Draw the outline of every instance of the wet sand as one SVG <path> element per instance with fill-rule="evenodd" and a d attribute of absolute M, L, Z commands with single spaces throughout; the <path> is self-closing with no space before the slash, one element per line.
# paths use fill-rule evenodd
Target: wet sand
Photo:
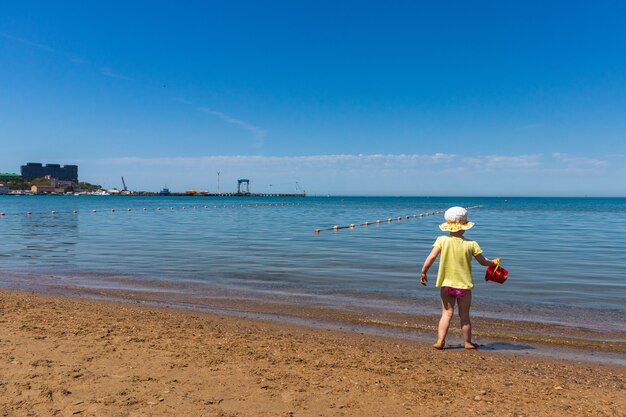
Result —
<path fill-rule="evenodd" d="M 505 354 L 486 350 L 470 351 L 455 348 L 437 352 L 424 342 L 370 335 L 180 309 L 5 290 L 0 290 L 0 415 L 5 416 L 170 416 L 382 416 L 495 415 L 620 416 L 626 408 L 626 367 L 553 359 L 544 359 L 523 353 Z"/>
<path fill-rule="evenodd" d="M 348 330 L 354 332 L 426 342 L 431 342 L 436 332 L 439 305 L 437 300 L 428 300 L 426 308 L 423 301 L 411 300 L 409 310 L 404 312 L 394 303 L 390 310 L 378 303 L 376 299 L 365 299 L 357 304 L 321 299 L 316 297 L 273 291 L 260 294 L 240 288 L 228 288 L 188 283 L 103 275 L 94 280 L 81 274 L 70 278 L 53 274 L 19 274 L 1 273 L 0 280 L 5 288 L 93 299 L 128 302 L 160 307 L 174 307 L 238 317 L 261 319 L 328 329 Z M 537 314 L 536 307 L 530 307 L 523 313 L 508 310 L 497 317 L 486 315 L 479 309 L 480 300 L 473 308 L 474 339 L 482 348 L 503 351 L 518 351 L 556 358 L 570 358 L 612 364 L 626 365 L 626 331 L 621 320 L 622 316 L 615 311 L 587 312 L 587 315 L 596 314 L 590 324 L 583 312 L 577 311 L 578 316 L 569 316 L 560 308 L 553 308 L 544 318 Z M 456 317 L 450 330 L 449 342 L 458 345 L 461 341 L 461 334 Z"/>

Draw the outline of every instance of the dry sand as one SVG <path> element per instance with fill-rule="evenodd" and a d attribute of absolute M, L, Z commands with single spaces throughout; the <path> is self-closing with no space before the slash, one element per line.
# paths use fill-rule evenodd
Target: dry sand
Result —
<path fill-rule="evenodd" d="M 625 416 L 626 404 L 626 368 L 572 361 L 541 359 L 533 356 L 455 349 L 435 351 L 428 344 L 182 310 L 1 290 L 0 295 L 0 416 L 405 416 L 482 415 L 513 416 Z"/>

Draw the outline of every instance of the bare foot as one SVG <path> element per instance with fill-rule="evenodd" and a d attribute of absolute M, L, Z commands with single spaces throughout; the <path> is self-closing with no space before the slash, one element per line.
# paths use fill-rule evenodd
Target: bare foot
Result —
<path fill-rule="evenodd" d="M 465 342 L 464 347 L 465 349 L 474 350 L 478 348 L 478 344 L 470 342 Z"/>
<path fill-rule="evenodd" d="M 433 346 L 434 348 L 439 350 L 443 350 L 445 345 L 445 340 L 439 339 L 438 339 L 436 343 Z"/>

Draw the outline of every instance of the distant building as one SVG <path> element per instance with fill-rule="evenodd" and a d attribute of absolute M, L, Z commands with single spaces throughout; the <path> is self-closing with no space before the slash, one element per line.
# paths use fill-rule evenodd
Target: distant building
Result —
<path fill-rule="evenodd" d="M 61 181 L 51 177 L 51 175 L 44 176 L 44 178 L 50 181 L 50 184 L 36 184 L 31 186 L 31 192 L 35 194 L 63 194 L 67 188 L 72 186 L 74 183 L 70 181 Z"/>
<path fill-rule="evenodd" d="M 42 178 L 48 175 L 59 180 L 65 181 L 78 182 L 78 165 L 66 165 L 62 166 L 58 164 L 49 164 L 43 165 L 40 163 L 28 163 L 25 165 L 21 166 L 21 173 L 24 180 L 29 181 L 38 178 Z"/>
<path fill-rule="evenodd" d="M 22 179 L 21 175 L 14 173 L 0 173 L 0 181 L 19 181 Z"/>
<path fill-rule="evenodd" d="M 65 192 L 65 188 L 60 188 L 55 185 L 33 185 L 31 188 L 31 192 L 35 194 L 62 194 Z"/>

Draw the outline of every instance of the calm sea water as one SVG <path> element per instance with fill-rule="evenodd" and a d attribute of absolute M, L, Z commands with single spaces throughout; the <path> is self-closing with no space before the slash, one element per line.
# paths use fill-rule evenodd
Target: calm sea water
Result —
<path fill-rule="evenodd" d="M 407 220 L 404 216 L 443 210 L 452 205 L 483 207 L 469 211 L 476 226 L 465 235 L 478 241 L 487 257 L 501 257 L 511 276 L 504 285 L 484 282 L 484 268 L 474 262 L 475 311 L 479 314 L 626 330 L 626 199 L 570 198 L 475 198 L 353 198 L 327 197 L 287 198 L 114 197 L 70 197 L 0 196 L 0 241 L 0 272 L 40 274 L 70 285 L 113 288 L 153 287 L 157 291 L 177 291 L 159 283 L 182 283 L 196 291 L 219 287 L 249 298 L 272 299 L 345 308 L 364 306 L 392 311 L 436 314 L 437 294 L 434 285 L 437 264 L 431 269 L 429 286 L 424 288 L 418 282 L 420 268 L 439 232 L 442 214 Z M 402 216 L 402 221 L 313 234 L 314 229 L 376 221 Z M 13 285 L 1 279 L 0 285 Z"/>

